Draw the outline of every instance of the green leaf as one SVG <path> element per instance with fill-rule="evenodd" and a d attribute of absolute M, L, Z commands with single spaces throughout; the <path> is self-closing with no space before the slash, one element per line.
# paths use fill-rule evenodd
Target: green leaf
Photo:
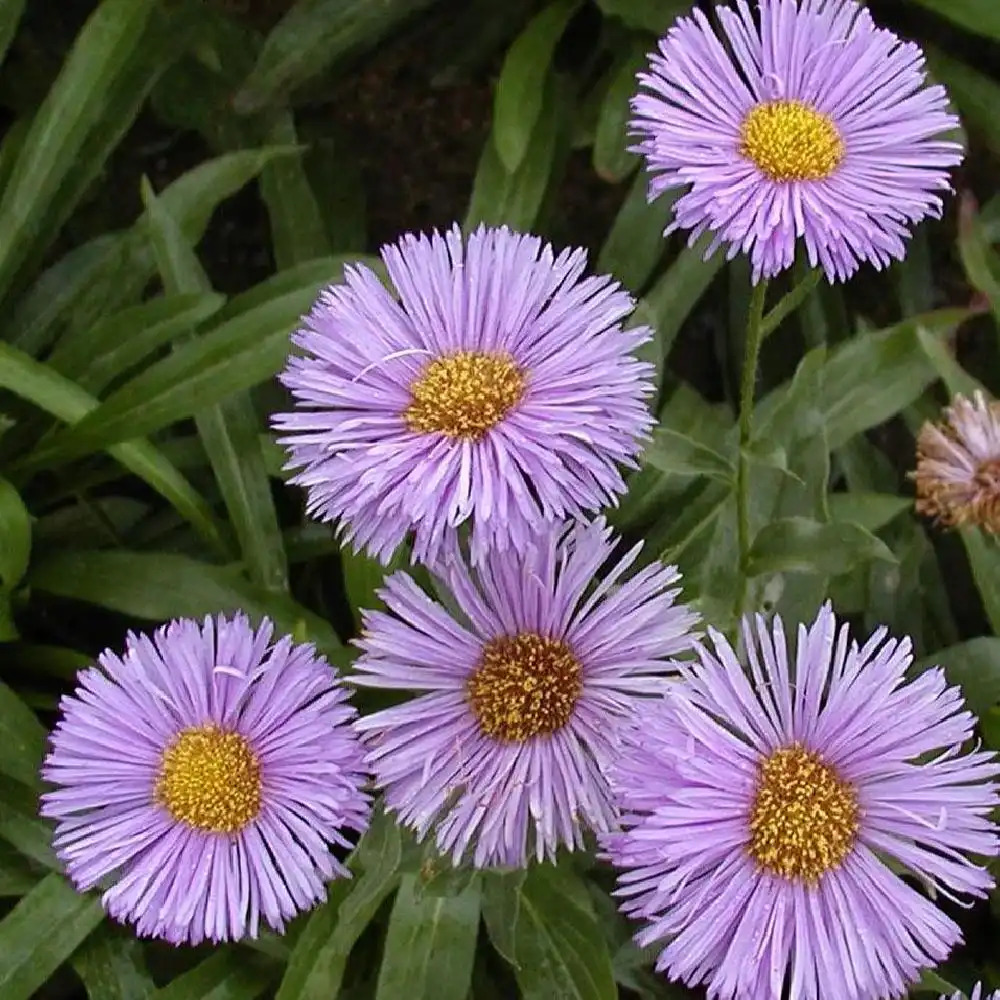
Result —
<path fill-rule="evenodd" d="M 1000 8 L 990 0 L 916 0 L 917 3 L 973 33 L 994 39 L 1000 40 Z"/>
<path fill-rule="evenodd" d="M 101 405 L 40 448 L 22 466 L 26 468 L 38 468 L 76 458 L 110 446 L 119 441 L 155 431 L 274 376 L 283 366 L 288 355 L 290 330 L 313 303 L 322 283 L 312 281 L 231 319 L 178 348 L 170 356 L 154 364 L 109 396 Z"/>
<path fill-rule="evenodd" d="M 28 786 L 35 786 L 38 782 L 38 771 L 45 750 L 46 732 L 35 715 L 21 700 L 10 687 L 0 682 L 0 771 Z"/>
<path fill-rule="evenodd" d="M 26 352 L 36 355 L 49 343 L 59 323 L 69 320 L 73 328 L 85 332 L 114 311 L 139 300 L 156 269 L 148 234 L 148 217 L 144 214 L 128 232 L 101 236 L 77 248 L 44 272 L 21 300 L 10 323 L 6 338 Z M 197 244 L 218 204 L 246 185 L 268 162 L 295 151 L 282 147 L 236 151 L 202 163 L 171 183 L 158 197 L 177 222 L 190 245 Z"/>
<path fill-rule="evenodd" d="M 527 872 L 522 870 L 508 871 L 487 870 L 483 875 L 483 884 L 481 904 L 483 918 L 492 944 L 496 951 L 513 966 L 519 965 L 516 955 L 517 932 L 521 903 L 521 893 Z"/>
<path fill-rule="evenodd" d="M 622 181 L 635 167 L 639 157 L 627 148 L 630 144 L 628 126 L 631 116 L 630 101 L 638 89 L 636 75 L 646 64 L 647 42 L 635 40 L 619 61 L 598 114 L 593 150 L 593 166 L 599 176 L 611 182 Z M 641 185 L 644 194 L 648 178 L 641 176 Z"/>
<path fill-rule="evenodd" d="M 90 656 L 72 649 L 59 646 L 21 642 L 12 644 L 8 647 L 10 662 L 18 668 L 32 674 L 49 676 L 71 683 L 75 681 L 77 672 L 89 666 L 93 660 Z"/>
<path fill-rule="evenodd" d="M 975 582 L 991 628 L 995 634 L 1000 635 L 1000 546 L 995 538 L 987 537 L 976 528 L 961 528 L 959 533 L 967 555 Z"/>
<path fill-rule="evenodd" d="M 0 385 L 64 421 L 73 423 L 99 408 L 98 401 L 74 383 L 10 345 L 0 343 Z M 221 536 L 210 507 L 158 449 L 146 441 L 134 440 L 111 446 L 106 450 L 125 467 L 142 479 L 174 505 L 175 509 L 192 524 L 216 551 L 223 548 Z"/>
<path fill-rule="evenodd" d="M 216 406 L 207 406 L 195 414 L 196 424 L 238 540 L 243 559 L 251 579 L 267 589 L 287 590 L 287 565 L 280 528 L 260 445 L 257 416 L 248 397 L 239 394 Z M 173 294 L 205 293 L 210 290 L 210 283 L 194 253 L 186 244 L 177 224 L 154 195 L 147 182 L 144 186 L 144 199 L 151 226 L 154 250 L 166 292 Z"/>
<path fill-rule="evenodd" d="M 524 1000 L 617 1000 L 618 993 L 607 943 L 594 915 L 586 889 L 572 870 L 551 865 L 538 865 L 530 868 L 521 890 L 519 912 L 514 932 L 515 975 Z"/>
<path fill-rule="evenodd" d="M 932 367 L 947 387 L 951 395 L 962 393 L 970 398 L 976 390 L 984 389 L 982 384 L 962 368 L 944 342 L 922 328 L 917 332 L 920 345 Z"/>
<path fill-rule="evenodd" d="M 949 997 L 959 992 L 958 987 L 943 978 L 932 970 L 924 970 L 918 983 L 911 988 L 914 993 L 932 993 L 939 996 L 946 993 Z"/>
<path fill-rule="evenodd" d="M 28 893 L 0 923 L 0 995 L 6 1000 L 28 1000 L 49 977 L 101 923 L 103 915 L 99 900 L 94 896 L 77 893 L 66 879 L 52 872 Z"/>
<path fill-rule="evenodd" d="M 7 290 L 20 263 L 38 240 L 40 226 L 61 186 L 82 167 L 77 157 L 92 131 L 113 128 L 108 119 L 112 93 L 133 59 L 137 57 L 147 23 L 157 5 L 156 0 L 104 0 L 88 20 L 74 44 L 53 87 L 34 118 L 0 202 L 0 294 Z"/>
<path fill-rule="evenodd" d="M 226 950 L 216 952 L 193 969 L 179 976 L 167 985 L 151 994 L 151 1000 L 254 1000 L 270 988 L 274 978 L 274 962 L 262 955 L 242 950 Z"/>
<path fill-rule="evenodd" d="M 46 348 L 56 334 L 58 327 L 79 301 L 84 291 L 91 287 L 100 274 L 114 265 L 119 258 L 121 239 L 120 235 L 104 234 L 73 249 L 41 274 L 27 292 L 18 301 L 11 318 L 3 322 L 4 338 L 23 351 L 35 356 Z"/>
<path fill-rule="evenodd" d="M 597 0 L 597 5 L 605 14 L 617 17 L 631 27 L 651 32 L 661 36 L 679 15 L 687 13 L 692 9 L 689 0 Z"/>
<path fill-rule="evenodd" d="M 175 219 L 190 247 L 197 244 L 219 204 L 242 188 L 274 159 L 298 153 L 298 149 L 286 147 L 267 147 L 229 153 L 203 163 L 184 174 L 159 193 L 158 197 L 164 208 Z M 144 290 L 157 271 L 150 238 L 149 214 L 144 213 L 132 228 L 116 239 L 116 251 L 99 273 L 92 277 L 88 288 L 72 302 L 73 326 L 85 328 L 92 326 L 109 313 L 141 300 Z"/>
<path fill-rule="evenodd" d="M 981 136 L 994 155 L 1000 157 L 1000 124 L 994 111 L 1000 104 L 1000 86 L 995 78 L 982 74 L 963 61 L 955 59 L 933 46 L 924 46 L 930 69 L 937 80 L 946 86 L 950 98 L 960 110 L 964 124 L 971 127 Z"/>
<path fill-rule="evenodd" d="M 724 255 L 716 253 L 707 262 L 703 257 L 708 241 L 703 239 L 693 246 L 684 248 L 666 271 L 654 284 L 640 301 L 638 311 L 645 322 L 649 322 L 655 331 L 664 356 L 668 354 L 681 327 L 725 263 Z"/>
<path fill-rule="evenodd" d="M 0 584 L 4 590 L 10 591 L 19 583 L 27 569 L 30 557 L 32 528 L 30 516 L 19 494 L 7 480 L 0 478 Z"/>
<path fill-rule="evenodd" d="M 935 378 L 936 374 L 920 344 L 919 332 L 922 328 L 935 336 L 942 337 L 953 331 L 971 312 L 966 309 L 947 309 L 911 318 L 892 327 L 855 337 L 834 350 L 824 368 L 822 409 L 830 448 L 837 449 L 862 432 L 886 421 L 914 401 Z"/>
<path fill-rule="evenodd" d="M 419 893 L 416 886 L 417 876 L 407 875 L 401 881 L 389 921 L 375 996 L 377 1000 L 394 1000 L 405 995 L 413 1000 L 466 1000 L 471 984 L 480 914 L 480 888 L 476 881 L 456 896 L 435 896 Z"/>
<path fill-rule="evenodd" d="M 764 315 L 761 323 L 760 336 L 762 340 L 768 337 L 790 316 L 803 306 L 813 294 L 820 280 L 822 273 L 819 268 L 811 270 L 800 280 L 769 310 Z"/>
<path fill-rule="evenodd" d="M 995 750 L 1000 749 L 1000 707 L 994 707 L 980 717 L 979 726 L 985 745 L 989 748 Z"/>
<path fill-rule="evenodd" d="M 275 1000 L 330 1000 L 339 994 L 350 951 L 385 900 L 398 884 L 401 855 L 401 843 L 398 825 L 383 813 L 378 813 L 351 859 L 351 868 L 363 865 L 364 871 L 353 883 L 343 880 L 333 883 L 329 900 L 311 915 L 294 948 Z"/>
<path fill-rule="evenodd" d="M 971 283 L 988 298 L 995 318 L 1000 324 L 1000 256 L 988 245 L 971 201 L 967 197 L 962 200 L 959 217 L 959 235 L 958 244 L 962 262 Z"/>
<path fill-rule="evenodd" d="M 579 0 L 556 0 L 534 17 L 508 51 L 496 87 L 493 118 L 493 140 L 502 165 L 508 173 L 514 173 L 520 166 L 526 155 L 533 132 L 541 117 L 543 97 L 553 55 L 558 42 L 579 5 Z"/>
<path fill-rule="evenodd" d="M 273 252 L 279 271 L 307 261 L 328 257 L 332 249 L 324 228 L 324 216 L 317 198 L 312 189 L 301 157 L 288 157 L 270 164 L 262 171 L 259 182 L 261 194 L 268 211 Z M 269 143 L 298 144 L 298 138 L 292 112 L 278 113 L 270 124 L 267 136 Z"/>
<path fill-rule="evenodd" d="M 497 151 L 493 135 L 485 144 L 479 162 L 464 226 L 466 233 L 479 224 L 496 225 L 506 224 L 517 231 L 528 232 L 534 226 L 554 172 L 554 165 L 561 148 L 567 144 L 567 124 L 571 118 L 570 95 L 559 79 L 550 75 L 546 83 L 541 114 L 532 132 L 528 148 L 516 171 L 507 171 Z"/>
<path fill-rule="evenodd" d="M 299 264 L 273 275 L 231 299 L 224 307 L 217 318 L 219 325 L 239 317 L 245 317 L 259 308 L 290 295 L 299 295 L 304 288 L 318 290 L 326 286 L 338 283 L 342 280 L 345 267 L 363 265 L 371 269 L 384 280 L 384 268 L 379 258 L 361 254 L 336 255 Z"/>
<path fill-rule="evenodd" d="M 652 439 L 644 450 L 642 458 L 645 463 L 664 472 L 682 475 L 702 475 L 732 483 L 735 472 L 730 461 L 714 450 L 679 432 L 660 426 L 654 430 Z"/>
<path fill-rule="evenodd" d="M 233 108 L 240 114 L 250 114 L 281 103 L 299 86 L 313 77 L 328 71 L 349 52 L 375 44 L 405 19 L 432 4 L 433 0 L 343 0 L 298 0 L 267 37 L 255 66 L 232 101 Z"/>
<path fill-rule="evenodd" d="M 841 522 L 852 522 L 871 532 L 877 531 L 913 505 L 909 498 L 886 494 L 871 492 L 850 491 L 833 493 L 828 498 L 830 516 L 831 520 Z"/>
<path fill-rule="evenodd" d="M 123 373 L 132 369 L 156 350 L 215 314 L 225 303 L 225 297 L 214 293 L 193 293 L 162 296 L 115 313 L 92 328 L 61 338 L 46 362 L 93 394 L 98 393 Z"/>
<path fill-rule="evenodd" d="M 965 699 L 970 709 L 977 715 L 983 715 L 1000 702 L 1000 638 L 990 636 L 976 638 L 947 647 L 917 661 L 914 666 L 914 672 L 921 673 L 927 669 L 937 666 L 943 667 L 950 683 L 961 687 Z"/>
<path fill-rule="evenodd" d="M 754 441 L 744 449 L 744 453 L 750 463 L 769 469 L 779 471 L 803 487 L 807 485 L 801 476 L 789 467 L 788 453 L 784 445 L 764 438 Z"/>
<path fill-rule="evenodd" d="M 25 857 L 50 870 L 59 870 L 61 866 L 52 848 L 52 827 L 48 822 L 39 818 L 39 800 L 35 790 L 0 773 L 0 837 Z"/>
<path fill-rule="evenodd" d="M 0 63 L 5 57 L 10 44 L 15 34 L 24 9 L 26 0 L 0 0 Z"/>
<path fill-rule="evenodd" d="M 406 562 L 405 550 L 401 547 L 394 553 L 388 566 L 383 566 L 379 560 L 375 559 L 363 552 L 355 553 L 349 547 L 343 546 L 339 553 L 348 601 L 357 622 L 360 622 L 360 611 L 364 609 L 371 610 L 381 609 L 383 605 L 376 592 L 383 584 L 387 576 L 395 570 L 403 567 Z"/>
<path fill-rule="evenodd" d="M 631 534 L 642 534 L 647 542 L 640 559 L 640 563 L 676 546 L 685 547 L 687 534 L 694 526 L 694 535 L 687 540 L 692 541 L 698 537 L 697 522 L 715 506 L 721 492 L 723 500 L 730 490 L 716 482 L 692 481 L 690 476 L 675 476 L 644 465 L 629 478 L 629 491 L 618 508 L 612 508 L 608 516 L 616 527 Z M 708 403 L 688 384 L 668 376 L 664 402 L 659 408 L 661 425 L 684 434 L 717 451 L 725 449 L 732 426 L 732 414 L 728 407 Z"/>
<path fill-rule="evenodd" d="M 122 928 L 109 925 L 92 934 L 76 952 L 71 961 L 73 968 L 84 984 L 89 1000 L 147 1000 L 153 993 L 156 987 L 146 968 L 142 944 L 132 933 Z"/>
<path fill-rule="evenodd" d="M 425 842 L 417 875 L 416 891 L 418 895 L 454 897 L 461 894 L 474 882 L 479 884 L 481 873 L 467 865 L 454 866 L 449 857 L 440 855 L 432 839 Z M 412 871 L 412 867 L 405 870 Z"/>
<path fill-rule="evenodd" d="M 20 854 L 10 847 L 0 842 L 0 899 L 26 895 L 39 881 L 40 877 Z"/>
<path fill-rule="evenodd" d="M 635 177 L 601 249 L 596 264 L 597 272 L 611 274 L 633 293 L 638 293 L 643 289 L 662 258 L 666 244 L 662 233 L 672 215 L 675 198 L 669 193 L 648 204 L 646 194 L 647 177 L 641 171 Z"/>
<path fill-rule="evenodd" d="M 133 552 L 118 549 L 54 551 L 39 559 L 29 575 L 31 586 L 46 593 L 94 604 L 136 617 L 160 621 L 177 617 L 200 618 L 207 614 L 243 610 L 255 621 L 267 616 L 273 619 L 279 632 L 294 634 L 302 641 L 312 641 L 327 655 L 338 653 L 342 648 L 332 627 L 327 621 L 284 595 L 264 592 L 247 582 L 236 567 L 215 566 L 185 556 L 163 552 Z"/>
<path fill-rule="evenodd" d="M 896 557 L 881 540 L 856 524 L 841 522 L 824 523 L 802 517 L 792 517 L 778 520 L 764 526 L 757 535 L 751 547 L 748 572 L 751 577 L 765 573 L 794 572 L 820 573 L 831 576 L 846 572 L 862 562 L 877 559 L 895 562 Z"/>

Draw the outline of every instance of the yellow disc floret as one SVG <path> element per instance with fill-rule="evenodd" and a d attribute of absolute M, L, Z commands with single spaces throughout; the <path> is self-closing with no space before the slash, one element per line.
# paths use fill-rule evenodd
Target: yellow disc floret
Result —
<path fill-rule="evenodd" d="M 441 357 L 430 362 L 410 387 L 411 401 L 403 416 L 410 430 L 425 433 L 441 433 L 449 437 L 476 440 L 503 420 L 510 410 L 520 402 L 525 390 L 525 375 L 509 355 L 465 351 Z"/>
<path fill-rule="evenodd" d="M 515 636 L 495 638 L 486 644 L 479 662 L 467 685 L 468 698 L 482 731 L 487 735 L 505 742 L 521 742 L 536 736 L 554 733 L 568 723 L 582 689 L 581 665 L 565 642 L 531 633 L 523 633 Z"/>
<path fill-rule="evenodd" d="M 174 819 L 200 830 L 217 833 L 236 833 L 257 817 L 261 804 L 260 762 L 245 738 L 236 732 L 230 732 L 213 725 L 184 729 L 164 751 L 154 793 L 156 801 L 167 809 Z"/>
<path fill-rule="evenodd" d="M 792 181 L 819 180 L 830 176 L 844 159 L 845 145 L 838 129 L 830 117 L 798 101 L 778 100 L 753 106 L 741 125 L 741 154 L 751 160 L 762 172 L 773 180 L 783 182 Z"/>
<path fill-rule="evenodd" d="M 842 863 L 854 846 L 859 828 L 859 809 L 855 790 L 816 754 L 795 745 L 775 750 L 760 765 L 756 794 L 751 811 L 749 853 L 762 868 L 787 879 L 812 883 Z"/>

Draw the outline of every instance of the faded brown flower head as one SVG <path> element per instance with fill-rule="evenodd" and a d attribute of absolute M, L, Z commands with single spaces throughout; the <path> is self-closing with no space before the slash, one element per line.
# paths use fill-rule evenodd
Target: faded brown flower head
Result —
<path fill-rule="evenodd" d="M 989 400 L 978 390 L 971 400 L 958 394 L 944 411 L 944 419 L 940 424 L 925 423 L 917 437 L 917 468 L 911 475 L 916 485 L 916 511 L 946 526 L 975 525 L 991 533 L 1000 533 L 1000 401 Z"/>

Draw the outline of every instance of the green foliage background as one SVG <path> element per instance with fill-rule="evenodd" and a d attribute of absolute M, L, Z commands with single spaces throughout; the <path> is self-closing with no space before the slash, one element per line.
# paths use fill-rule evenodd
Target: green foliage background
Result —
<path fill-rule="evenodd" d="M 77 895 L 58 871 L 47 824 L 37 817 L 38 767 L 59 695 L 99 650 L 165 619 L 242 608 L 314 643 L 339 667 L 349 667 L 358 608 L 372 605 L 382 569 L 337 547 L 326 528 L 303 519 L 301 496 L 282 485 L 281 455 L 267 429 L 291 329 L 321 286 L 407 228 L 498 222 L 592 248 L 595 268 L 612 273 L 640 298 L 636 318 L 658 330 L 647 354 L 659 369 L 658 430 L 614 522 L 627 537 L 647 539 L 643 557 L 680 563 L 687 597 L 715 624 L 728 628 L 738 579 L 733 501 L 734 405 L 748 295 L 747 268 L 660 237 L 671 208 L 666 198 L 651 207 L 624 132 L 635 70 L 686 0 L 312 0 L 228 3 L 193 0 L 0 0 L 0 101 L 7 123 L 0 150 L 0 890 L 0 998 L 59 1000 L 397 1000 L 601 1000 L 695 996 L 654 976 L 609 897 L 610 875 L 586 854 L 523 873 L 456 873 L 380 816 L 349 861 L 356 878 L 333 886 L 329 901 L 279 936 L 225 948 L 178 949 L 141 941 L 103 919 L 96 896 Z M 981 717 L 982 740 L 1000 750 L 1000 550 L 974 529 L 941 536 L 914 518 L 905 472 L 913 465 L 913 433 L 954 391 L 1000 390 L 1000 5 L 994 0 L 871 0 L 876 18 L 925 46 L 933 74 L 948 86 L 966 127 L 969 156 L 944 220 L 918 230 L 905 263 L 836 288 L 821 285 L 765 342 L 753 454 L 751 605 L 801 620 L 827 595 L 864 630 L 882 624 L 913 637 L 920 668 L 941 662 Z M 969 944 L 916 992 L 1000 982 L 1000 895 L 960 916 Z"/>

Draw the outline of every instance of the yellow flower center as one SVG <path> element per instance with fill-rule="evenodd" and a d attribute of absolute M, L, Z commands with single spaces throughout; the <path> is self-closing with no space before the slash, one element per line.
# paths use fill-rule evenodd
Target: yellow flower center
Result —
<path fill-rule="evenodd" d="M 410 387 L 411 402 L 404 415 L 404 419 L 411 430 L 423 433 L 442 433 L 449 437 L 476 440 L 499 423 L 522 398 L 525 390 L 525 375 L 509 355 L 464 351 L 433 360 Z"/>
<path fill-rule="evenodd" d="M 780 182 L 823 179 L 831 175 L 845 158 L 845 144 L 836 126 L 830 117 L 798 101 L 778 100 L 757 105 L 751 109 L 742 123 L 740 152 L 770 178 Z"/>
<path fill-rule="evenodd" d="M 475 671 L 468 681 L 467 692 L 474 713 L 483 732 L 490 737 L 507 742 L 523 742 L 535 736 L 554 733 L 568 723 L 582 689 L 581 665 L 565 642 L 531 633 L 523 633 L 515 636 L 496 638 L 487 643 Z"/>
<path fill-rule="evenodd" d="M 774 751 L 760 766 L 756 795 L 751 812 L 749 853 L 761 867 L 784 878 L 814 883 L 824 874 L 840 865 L 854 846 L 859 828 L 859 809 L 855 790 L 816 754 L 794 745 Z"/>
<path fill-rule="evenodd" d="M 156 801 L 165 807 L 174 818 L 197 829 L 217 833 L 236 833 L 258 816 L 261 804 L 260 762 L 243 736 L 209 725 L 183 730 L 164 752 L 154 794 Z"/>

